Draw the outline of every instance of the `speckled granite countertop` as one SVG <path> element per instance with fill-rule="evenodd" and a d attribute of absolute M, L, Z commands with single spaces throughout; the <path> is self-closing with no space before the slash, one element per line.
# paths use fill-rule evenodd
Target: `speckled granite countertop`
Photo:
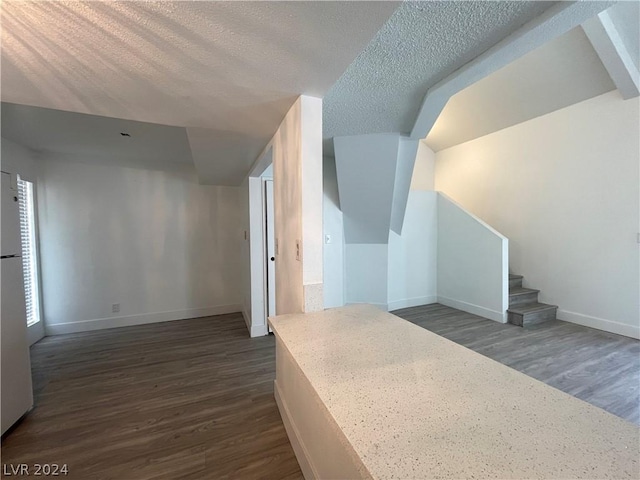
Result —
<path fill-rule="evenodd" d="M 603 479 L 640 478 L 639 454 L 640 428 L 606 412 L 402 319 L 367 305 L 357 305 L 310 314 L 286 315 L 270 319 L 273 330 L 293 356 L 373 477 L 379 479 L 467 478 L 550 479 L 572 478 Z"/>

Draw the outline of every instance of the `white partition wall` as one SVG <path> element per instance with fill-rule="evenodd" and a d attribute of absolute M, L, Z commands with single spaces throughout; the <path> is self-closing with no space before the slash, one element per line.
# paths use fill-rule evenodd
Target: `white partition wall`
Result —
<path fill-rule="evenodd" d="M 506 324 L 506 311 L 508 307 L 508 242 L 507 238 L 465 210 L 443 194 L 438 194 L 438 299 L 439 303 L 501 322 Z"/>

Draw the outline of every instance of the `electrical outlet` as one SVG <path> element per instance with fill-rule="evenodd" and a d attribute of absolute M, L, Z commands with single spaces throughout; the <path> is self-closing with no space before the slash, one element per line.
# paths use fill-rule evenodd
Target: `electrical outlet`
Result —
<path fill-rule="evenodd" d="M 296 260 L 300 261 L 301 259 L 301 248 L 300 241 L 298 240 L 296 240 Z"/>
<path fill-rule="evenodd" d="M 326 234 L 325 237 L 325 244 L 331 244 L 331 236 L 330 234 Z"/>
<path fill-rule="evenodd" d="M 120 304 L 118 303 L 116 304 L 112 304 L 112 313 L 119 313 L 120 311 Z"/>

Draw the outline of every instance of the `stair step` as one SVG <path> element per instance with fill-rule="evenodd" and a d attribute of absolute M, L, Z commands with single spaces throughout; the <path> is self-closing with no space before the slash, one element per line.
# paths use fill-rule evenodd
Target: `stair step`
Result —
<path fill-rule="evenodd" d="M 510 306 L 507 311 L 508 315 L 508 323 L 525 327 L 542 323 L 556 320 L 557 306 L 535 302 Z"/>
<path fill-rule="evenodd" d="M 509 288 L 516 287 L 522 287 L 523 275 L 509 274 Z"/>
<path fill-rule="evenodd" d="M 509 291 L 509 306 L 510 308 L 515 305 L 528 304 L 533 303 L 537 303 L 539 290 L 531 289 L 520 287 L 512 287 Z"/>

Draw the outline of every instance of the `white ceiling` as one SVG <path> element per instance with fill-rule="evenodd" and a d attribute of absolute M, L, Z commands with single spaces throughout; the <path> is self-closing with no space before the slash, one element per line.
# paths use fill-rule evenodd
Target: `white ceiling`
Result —
<path fill-rule="evenodd" d="M 425 141 L 428 146 L 436 151 L 471 140 L 613 90 L 615 86 L 583 31 L 578 27 L 542 46 L 451 97 Z"/>
<path fill-rule="evenodd" d="M 353 135 L 377 133 L 410 133 L 423 100 L 429 88 L 552 6 L 555 2 L 531 1 L 429 1 L 425 2 L 406 2 L 398 9 L 328 93 L 324 101 L 324 137 L 328 138 L 341 135 Z"/>
<path fill-rule="evenodd" d="M 193 167 L 188 139 L 184 128 L 119 119 L 6 103 L 2 103 L 1 116 L 2 136 L 22 145 L 28 146 L 36 151 L 70 155 L 73 158 L 88 162 L 107 161 L 115 164 L 138 165 L 147 168 L 170 169 Z M 122 136 L 121 133 L 129 133 L 130 137 Z"/>
<path fill-rule="evenodd" d="M 200 179 L 206 183 L 238 184 L 259 152 L 273 134 L 288 109 L 299 94 L 323 96 L 398 6 L 398 2 L 112 2 L 38 1 L 28 2 L 4 0 L 2 4 L 2 100 L 7 102 L 165 125 L 189 127 L 194 158 L 208 165 Z"/>

